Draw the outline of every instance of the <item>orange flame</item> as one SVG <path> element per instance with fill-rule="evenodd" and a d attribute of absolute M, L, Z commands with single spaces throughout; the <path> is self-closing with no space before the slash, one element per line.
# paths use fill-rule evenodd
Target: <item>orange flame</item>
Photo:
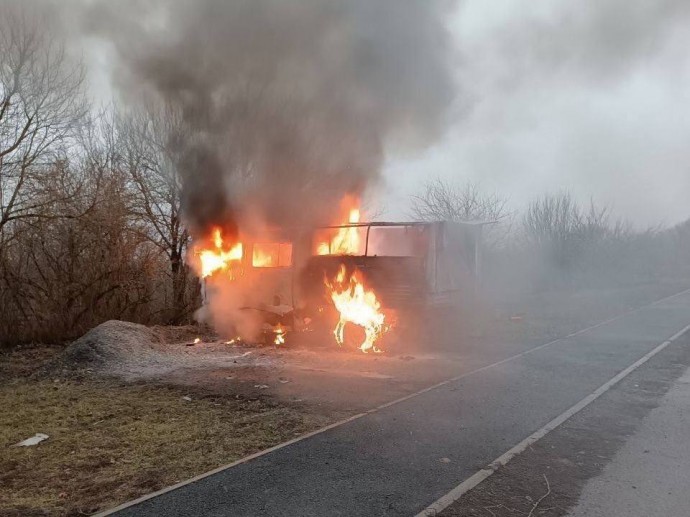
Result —
<path fill-rule="evenodd" d="M 359 253 L 360 245 L 360 235 L 357 227 L 345 227 L 339 229 L 330 242 L 320 242 L 317 247 L 317 255 L 355 255 Z M 352 208 L 349 213 L 348 222 L 352 224 L 360 222 L 360 212 L 359 208 Z"/>
<path fill-rule="evenodd" d="M 228 248 L 224 248 L 224 244 L 221 228 L 214 228 L 211 235 L 212 247 L 198 249 L 194 252 L 199 256 L 200 266 L 200 273 L 203 278 L 207 277 L 218 271 L 228 271 L 234 263 L 239 265 L 243 256 L 243 244 L 239 242 Z"/>
<path fill-rule="evenodd" d="M 252 266 L 256 268 L 265 268 L 288 267 L 292 265 L 292 243 L 288 242 L 258 242 L 253 244 L 252 249 Z"/>
<path fill-rule="evenodd" d="M 261 247 L 256 245 L 253 247 L 252 258 L 252 267 L 277 267 L 277 259 L 270 254 L 265 252 Z"/>
<path fill-rule="evenodd" d="M 365 332 L 365 340 L 359 347 L 365 353 L 371 350 L 375 352 L 381 352 L 375 343 L 387 329 L 384 325 L 385 316 L 381 309 L 381 305 L 373 290 L 366 290 L 359 277 L 359 272 L 355 271 L 348 277 L 345 265 L 341 265 L 340 269 L 333 282 L 326 279 L 325 283 L 330 292 L 331 298 L 339 314 L 339 320 L 334 330 L 336 342 L 341 346 L 344 341 L 344 328 L 347 323 L 352 323 L 363 328 Z"/>
<path fill-rule="evenodd" d="M 275 336 L 274 337 L 274 344 L 277 345 L 281 345 L 285 344 L 285 331 L 282 326 L 278 324 L 274 331 Z"/>

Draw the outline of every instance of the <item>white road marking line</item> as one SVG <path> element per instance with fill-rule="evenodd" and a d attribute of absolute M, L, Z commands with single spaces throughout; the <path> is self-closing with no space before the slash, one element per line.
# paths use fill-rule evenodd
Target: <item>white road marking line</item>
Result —
<path fill-rule="evenodd" d="M 625 312 L 596 324 L 541 345 L 536 346 L 520 353 L 443 381 L 405 396 L 354 415 L 291 440 L 279 444 L 275 446 L 258 452 L 181 482 L 124 503 L 114 508 L 96 514 L 92 517 L 103 517 L 139 504 L 148 500 L 193 483 L 210 476 L 278 450 L 358 419 L 386 408 L 392 406 L 473 375 L 504 364 L 588 331 L 625 317 L 649 307 L 677 297 L 690 292 L 690 288 L 655 301 L 651 303 Z"/>
<path fill-rule="evenodd" d="M 462 495 L 471 490 L 493 474 L 498 468 L 504 466 L 512 459 L 586 407 L 631 373 L 665 348 L 683 334 L 690 329 L 690 324 L 681 330 L 649 352 L 637 361 L 619 373 L 597 389 L 551 421 L 497 458 L 486 468 L 480 470 L 416 515 L 415 517 L 429 517 L 437 515 L 459 499 Z"/>

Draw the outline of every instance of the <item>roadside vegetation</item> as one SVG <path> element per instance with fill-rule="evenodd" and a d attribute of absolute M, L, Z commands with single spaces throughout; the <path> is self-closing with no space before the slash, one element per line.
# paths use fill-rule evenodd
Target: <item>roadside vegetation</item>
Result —
<path fill-rule="evenodd" d="M 4 358 L 1 373 L 5 380 L 0 386 L 0 402 L 3 423 L 0 430 L 0 514 L 21 516 L 38 515 L 88 515 L 173 484 L 285 441 L 327 424 L 340 414 L 319 415 L 303 407 L 252 397 L 231 396 L 195 389 L 145 384 L 128 384 L 104 380 L 35 379 L 26 377 L 36 366 L 54 355 L 55 346 L 18 350 Z M 31 436 L 38 430 L 49 436 L 46 442 L 32 447 L 11 446 Z"/>

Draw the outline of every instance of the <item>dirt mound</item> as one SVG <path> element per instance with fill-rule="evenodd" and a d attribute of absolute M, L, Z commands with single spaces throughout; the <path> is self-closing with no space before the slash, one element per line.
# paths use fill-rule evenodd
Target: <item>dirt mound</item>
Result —
<path fill-rule="evenodd" d="M 64 351 L 35 375 L 42 376 L 77 378 L 92 375 L 116 377 L 129 381 L 143 379 L 158 378 L 178 369 L 221 367 L 241 367 L 263 365 L 275 362 L 273 358 L 244 347 L 230 346 L 224 341 L 217 338 L 210 329 L 194 326 L 172 327 L 151 327 L 112 319 L 96 327 L 66 347 Z M 194 342 L 197 337 L 199 342 Z"/>
<path fill-rule="evenodd" d="M 88 331 L 85 335 L 71 343 L 58 357 L 45 368 L 45 372 L 50 374 L 85 371 L 112 373 L 117 375 L 125 372 L 128 368 L 137 364 L 144 364 L 155 365 L 164 359 L 154 346 L 161 342 L 159 334 L 154 330 L 143 325 L 115 320 L 110 320 Z"/>

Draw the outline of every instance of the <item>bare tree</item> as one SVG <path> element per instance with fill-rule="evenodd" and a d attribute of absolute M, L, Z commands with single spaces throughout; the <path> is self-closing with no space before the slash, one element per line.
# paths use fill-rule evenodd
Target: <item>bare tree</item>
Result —
<path fill-rule="evenodd" d="M 426 182 L 423 194 L 413 196 L 411 206 L 412 215 L 415 219 L 425 221 L 445 220 L 464 221 L 490 221 L 501 222 L 510 216 L 507 207 L 507 199 L 494 193 L 484 194 L 477 184 L 469 182 L 462 185 L 454 184 L 439 178 Z"/>
<path fill-rule="evenodd" d="M 609 240 L 622 240 L 628 238 L 633 232 L 628 222 L 620 219 L 612 220 L 609 207 L 596 205 L 591 199 L 588 208 L 583 208 L 572 196 L 569 192 L 565 191 L 561 193 L 545 195 L 535 200 L 528 205 L 527 210 L 523 217 L 523 229 L 527 240 L 533 244 L 544 244 L 572 246 L 578 243 L 591 243 Z"/>
<path fill-rule="evenodd" d="M 67 169 L 52 167 L 56 162 L 66 159 L 66 150 L 88 111 L 83 93 L 84 69 L 80 63 L 70 64 L 63 45 L 58 41 L 46 22 L 6 5 L 0 8 L 0 250 L 5 237 L 2 232 L 8 224 L 17 220 L 47 215 L 43 208 L 57 201 L 56 195 L 72 196 L 75 192 L 68 188 L 53 192 L 48 190 L 61 172 Z"/>
<path fill-rule="evenodd" d="M 181 180 L 177 167 L 179 158 L 175 153 L 185 136 L 179 113 L 170 107 L 155 107 L 149 104 L 144 110 L 119 117 L 118 130 L 121 139 L 123 163 L 134 191 L 133 213 L 146 223 L 144 234 L 167 256 L 169 264 L 170 282 L 172 294 L 172 313 L 168 321 L 177 323 L 190 313 L 188 294 L 190 273 L 184 257 L 190 238 L 188 230 L 184 224 L 181 211 Z"/>
<path fill-rule="evenodd" d="M 423 193 L 411 197 L 411 215 L 414 219 L 422 221 L 441 221 L 445 220 L 471 222 L 481 221 L 495 223 L 485 227 L 484 233 L 486 241 L 490 248 L 499 247 L 506 243 L 506 238 L 510 232 L 512 215 L 507 206 L 507 199 L 495 193 L 484 193 L 478 184 L 470 182 L 459 184 L 452 183 L 442 179 L 436 178 L 425 183 Z"/>
<path fill-rule="evenodd" d="M 576 279 L 581 282 L 610 280 L 616 277 L 642 275 L 641 261 L 637 258 L 644 257 L 649 265 L 655 263 L 653 242 L 660 229 L 652 228 L 645 231 L 634 231 L 629 222 L 613 218 L 609 207 L 597 205 L 591 199 L 587 207 L 577 202 L 568 191 L 555 194 L 547 194 L 531 202 L 522 218 L 523 250 L 530 255 L 532 264 L 542 268 L 540 278 L 548 283 L 564 281 L 572 282 Z"/>
<path fill-rule="evenodd" d="M 568 191 L 557 195 L 546 195 L 530 203 L 523 217 L 523 226 L 526 238 L 533 244 L 544 244 L 563 243 L 572 241 L 579 237 L 583 221 L 583 216 L 580 208 Z"/>

